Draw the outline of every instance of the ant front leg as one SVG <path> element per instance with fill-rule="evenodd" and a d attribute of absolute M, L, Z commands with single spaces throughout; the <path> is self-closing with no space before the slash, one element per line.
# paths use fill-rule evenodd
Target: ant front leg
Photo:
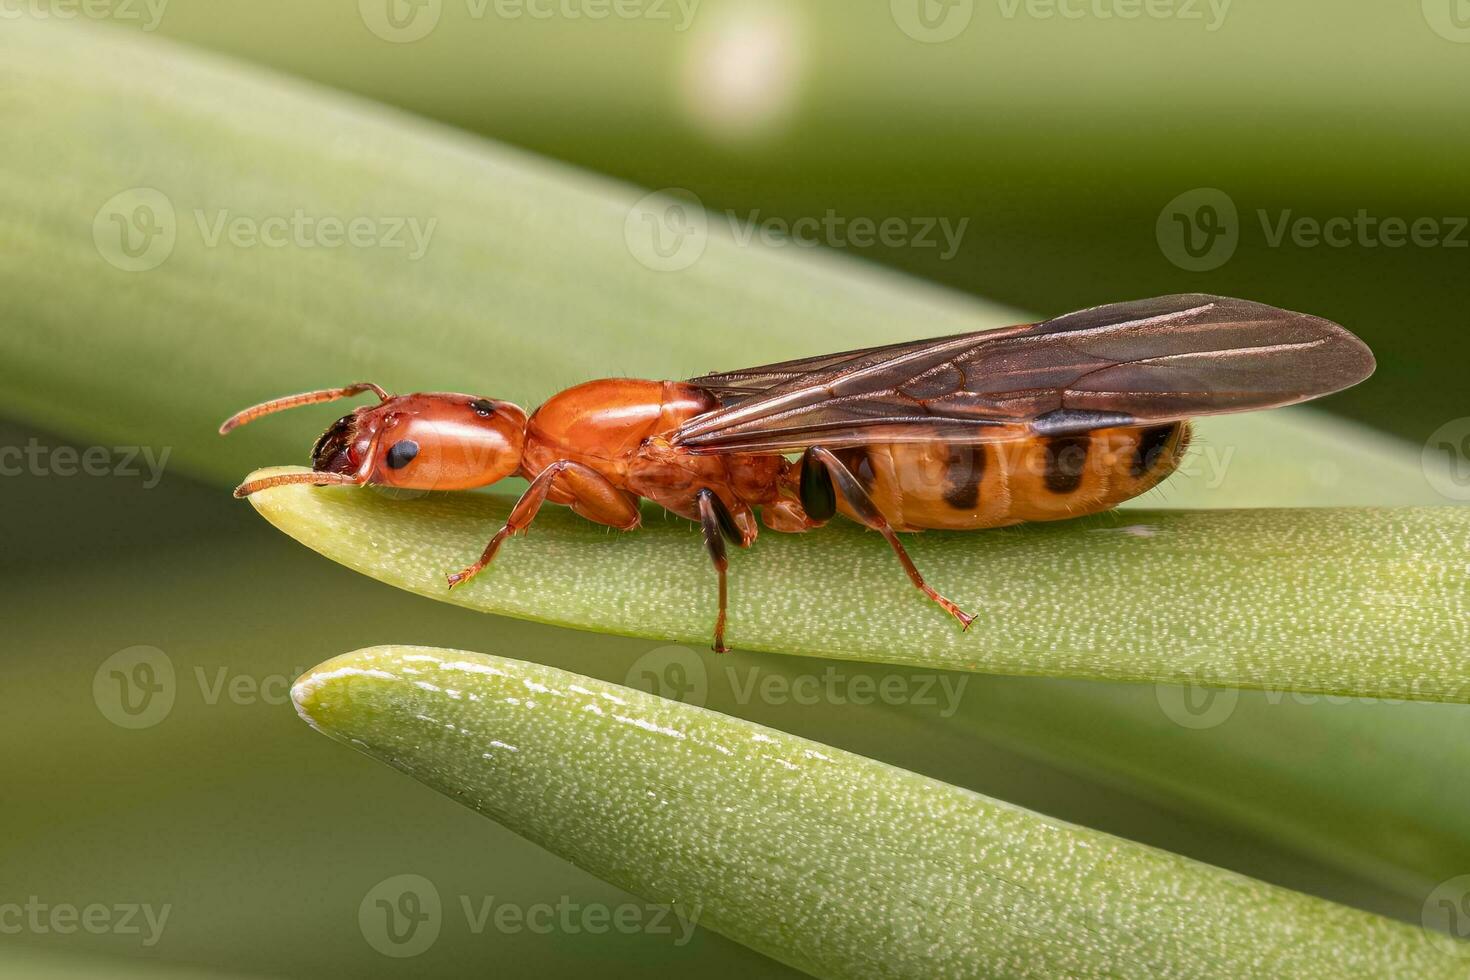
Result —
<path fill-rule="evenodd" d="M 727 618 L 727 573 L 728 563 L 725 545 L 725 538 L 742 547 L 748 546 L 749 540 L 743 535 L 730 511 L 711 489 L 700 489 L 696 495 L 704 541 L 718 576 L 718 613 L 714 633 L 713 650 L 718 653 L 729 652 L 724 643 L 724 634 Z"/>
<path fill-rule="evenodd" d="M 553 482 L 559 477 L 563 477 L 563 488 L 574 497 L 573 506 L 579 514 L 592 520 L 628 531 L 638 526 L 640 516 L 636 501 L 614 485 L 602 474 L 588 466 L 571 460 L 559 460 L 549 465 L 536 476 L 513 507 L 505 523 L 489 541 L 478 561 L 464 569 L 447 577 L 450 589 L 469 580 L 490 564 L 505 539 L 528 528 L 552 489 Z"/>
<path fill-rule="evenodd" d="M 953 616 L 968 630 L 975 617 L 964 612 L 954 603 L 927 584 L 915 566 L 886 518 L 861 483 L 832 451 L 820 447 L 807 448 L 802 460 L 801 490 L 804 501 L 810 498 L 812 504 L 821 507 L 830 498 L 835 510 L 835 499 L 829 491 L 832 483 L 862 524 L 884 535 L 913 584 L 932 600 Z M 823 481 L 816 475 L 824 470 L 830 481 L 827 492 L 820 487 Z"/>

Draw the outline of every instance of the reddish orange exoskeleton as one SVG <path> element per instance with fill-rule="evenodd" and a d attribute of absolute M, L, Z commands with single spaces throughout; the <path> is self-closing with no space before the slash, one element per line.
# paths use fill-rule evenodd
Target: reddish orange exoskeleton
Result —
<path fill-rule="evenodd" d="M 713 648 L 724 651 L 727 586 L 725 540 L 747 548 L 757 536 L 757 517 L 772 530 L 794 533 L 823 525 L 838 512 L 883 534 L 914 585 L 968 628 L 973 619 L 923 580 L 894 532 L 928 529 L 974 529 L 1084 515 L 1106 510 L 1155 486 L 1176 469 L 1188 439 L 1190 417 L 1297 403 L 1347 387 L 1371 375 L 1374 358 L 1362 342 L 1334 322 L 1243 300 L 1192 294 L 1097 307 L 1034 324 L 815 357 L 682 381 L 596 380 L 559 392 L 529 415 L 512 403 L 467 394 L 423 393 L 395 396 L 368 382 L 264 402 L 225 421 L 221 434 L 270 412 L 372 391 L 380 400 L 339 419 L 315 442 L 311 472 L 268 477 L 239 486 L 236 497 L 287 483 L 377 485 L 424 490 L 471 490 L 517 474 L 531 482 L 477 561 L 447 578 L 451 589 L 486 568 L 506 538 L 527 528 L 545 500 L 564 505 L 590 520 L 626 531 L 638 527 L 640 497 L 699 523 L 720 584 Z"/>

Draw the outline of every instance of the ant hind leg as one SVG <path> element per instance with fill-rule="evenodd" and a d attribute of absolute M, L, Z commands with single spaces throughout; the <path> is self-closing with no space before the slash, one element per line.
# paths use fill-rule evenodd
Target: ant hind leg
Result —
<path fill-rule="evenodd" d="M 828 499 L 832 484 L 864 525 L 882 534 L 895 553 L 913 584 L 927 596 L 961 623 L 967 631 L 975 617 L 962 611 L 957 605 L 927 584 L 915 566 L 886 518 L 861 483 L 831 451 L 821 447 L 811 447 L 805 451 L 802 462 L 802 494 L 804 499 L 811 495 L 813 504 Z M 821 480 L 807 474 L 822 466 L 831 481 L 826 492 L 821 489 Z M 830 506 L 835 511 L 835 498 Z"/>

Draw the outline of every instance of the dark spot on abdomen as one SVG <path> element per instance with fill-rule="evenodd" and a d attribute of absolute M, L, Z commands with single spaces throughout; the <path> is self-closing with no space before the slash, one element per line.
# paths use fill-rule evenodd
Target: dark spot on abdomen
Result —
<path fill-rule="evenodd" d="M 1083 434 L 1051 437 L 1047 440 L 1045 450 L 1045 466 L 1044 483 L 1047 490 L 1055 494 L 1068 494 L 1076 491 L 1081 483 L 1091 442 L 1091 435 Z"/>
<path fill-rule="evenodd" d="M 1152 471 L 1181 424 L 1176 422 L 1149 427 L 1140 431 L 1131 468 L 1131 475 L 1135 478 L 1139 478 Z"/>
<path fill-rule="evenodd" d="M 981 483 L 986 463 L 986 451 L 983 445 L 963 444 L 950 446 L 946 474 L 946 486 L 943 496 L 944 501 L 956 510 L 974 511 L 978 503 Z"/>
<path fill-rule="evenodd" d="M 864 490 L 871 494 L 876 484 L 876 477 L 869 453 L 865 447 L 853 449 L 853 457 L 849 468 Z"/>

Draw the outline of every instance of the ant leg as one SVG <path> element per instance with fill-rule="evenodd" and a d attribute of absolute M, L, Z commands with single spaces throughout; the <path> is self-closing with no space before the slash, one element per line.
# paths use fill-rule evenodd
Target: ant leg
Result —
<path fill-rule="evenodd" d="M 559 460 L 549 465 L 536 476 L 514 506 L 504 525 L 491 539 L 476 563 L 447 577 L 450 589 L 467 581 L 485 568 L 492 561 L 505 539 L 528 528 L 548 496 L 557 477 L 563 475 L 568 490 L 583 507 L 579 508 L 579 514 L 627 531 L 639 525 L 639 512 L 635 501 L 611 483 L 604 475 L 589 467 L 571 460 Z"/>
<path fill-rule="evenodd" d="M 727 617 L 727 558 L 725 538 L 743 547 L 748 545 L 729 510 L 712 490 L 705 488 L 696 493 L 704 542 L 718 575 L 719 589 L 719 609 L 714 632 L 713 650 L 718 653 L 729 652 L 723 641 Z"/>
<path fill-rule="evenodd" d="M 964 612 L 950 600 L 929 586 L 918 571 L 887 520 L 860 482 L 832 452 L 822 447 L 812 447 L 806 450 L 802 460 L 804 485 L 808 484 L 807 469 L 819 465 L 823 467 L 838 491 L 864 525 L 881 533 L 889 543 L 913 584 L 931 599 L 957 619 L 967 631 L 974 617 Z"/>

